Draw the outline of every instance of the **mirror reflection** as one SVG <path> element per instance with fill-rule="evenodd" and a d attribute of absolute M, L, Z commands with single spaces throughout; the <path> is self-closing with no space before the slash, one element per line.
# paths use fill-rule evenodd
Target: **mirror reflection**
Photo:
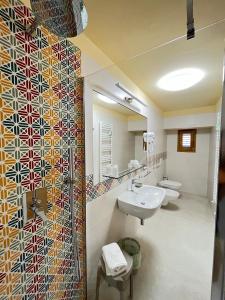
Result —
<path fill-rule="evenodd" d="M 147 118 L 136 112 L 122 105 L 106 95 L 97 91 L 93 91 L 93 138 L 94 144 L 93 151 L 94 173 L 94 182 L 97 183 L 107 179 L 107 177 L 118 178 L 128 173 L 132 170 L 140 168 L 143 164 L 145 159 L 146 144 L 143 139 L 143 133 L 147 131 Z"/>

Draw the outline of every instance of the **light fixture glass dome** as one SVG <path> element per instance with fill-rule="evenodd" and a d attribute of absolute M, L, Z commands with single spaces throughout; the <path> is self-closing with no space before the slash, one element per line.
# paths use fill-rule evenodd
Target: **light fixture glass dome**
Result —
<path fill-rule="evenodd" d="M 203 71 L 199 69 L 195 68 L 183 68 L 185 69 L 180 69 L 169 73 L 164 76 L 157 82 L 157 86 L 161 89 L 169 91 L 178 91 L 182 90 L 187 89 L 201 81 L 205 75 Z"/>

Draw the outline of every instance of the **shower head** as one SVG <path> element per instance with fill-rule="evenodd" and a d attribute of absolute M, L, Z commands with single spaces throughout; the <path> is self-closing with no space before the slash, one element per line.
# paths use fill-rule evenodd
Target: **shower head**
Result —
<path fill-rule="evenodd" d="M 88 18 L 87 11 L 83 2 L 83 0 L 30 0 L 31 4 L 32 10 L 35 16 L 35 20 L 28 30 L 31 35 L 34 32 L 38 25 L 42 25 L 48 29 L 51 32 L 63 38 L 74 37 L 78 35 L 83 32 L 86 27 L 88 22 Z"/>

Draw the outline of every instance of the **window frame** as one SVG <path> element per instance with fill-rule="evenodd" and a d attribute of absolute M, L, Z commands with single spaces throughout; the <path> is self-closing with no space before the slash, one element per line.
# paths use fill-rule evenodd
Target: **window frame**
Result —
<path fill-rule="evenodd" d="M 182 152 L 195 153 L 196 151 L 196 141 L 197 129 L 179 129 L 177 135 L 177 152 Z M 191 136 L 191 143 L 190 147 L 185 147 L 182 145 L 183 137 L 184 134 L 190 134 Z"/>

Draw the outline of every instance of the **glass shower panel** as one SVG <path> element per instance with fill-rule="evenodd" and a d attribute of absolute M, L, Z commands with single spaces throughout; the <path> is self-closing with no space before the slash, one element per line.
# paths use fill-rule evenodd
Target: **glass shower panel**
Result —
<path fill-rule="evenodd" d="M 75 164 L 76 160 L 76 149 L 77 145 L 76 138 L 76 121 L 75 97 L 71 97 L 74 93 L 73 86 L 69 86 L 68 92 L 70 96 L 66 95 L 62 104 L 62 124 L 67 124 L 67 128 L 62 128 L 62 154 L 63 160 L 62 165 L 63 169 L 62 178 L 62 195 L 65 199 L 65 204 L 63 212 L 64 214 L 64 219 L 66 227 L 67 227 L 69 240 L 67 241 L 68 245 L 68 257 L 73 264 L 69 267 L 73 268 L 70 270 L 74 276 L 74 282 L 79 282 L 80 280 L 79 248 L 77 235 L 76 220 L 77 211 L 76 206 L 76 172 L 76 168 Z M 76 83 L 76 79 L 74 78 L 74 79 Z M 69 69 L 68 72 L 69 75 Z"/>

